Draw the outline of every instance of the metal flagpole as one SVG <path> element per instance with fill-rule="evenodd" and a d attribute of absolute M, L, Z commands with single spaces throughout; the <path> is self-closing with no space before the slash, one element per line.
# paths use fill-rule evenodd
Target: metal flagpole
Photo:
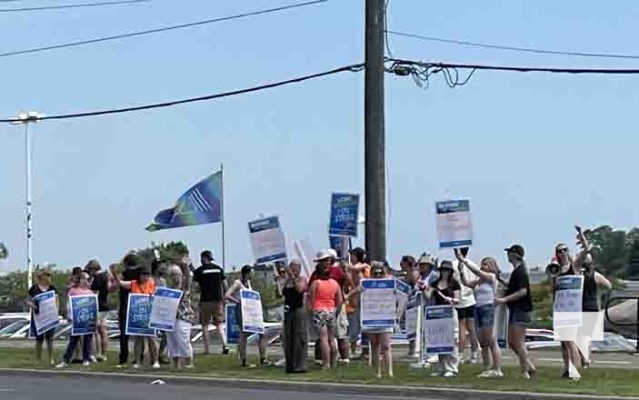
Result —
<path fill-rule="evenodd" d="M 221 217 L 222 239 L 222 268 L 225 269 L 225 259 L 226 261 L 225 252 L 226 248 L 225 237 L 225 214 L 224 209 L 225 211 L 224 200 L 225 193 L 224 182 L 224 174 L 223 163 L 221 163 L 221 193 Z"/>

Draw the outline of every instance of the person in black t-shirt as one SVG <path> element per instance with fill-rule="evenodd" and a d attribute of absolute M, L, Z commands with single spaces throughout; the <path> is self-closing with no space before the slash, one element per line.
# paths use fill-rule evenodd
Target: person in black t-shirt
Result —
<path fill-rule="evenodd" d="M 199 304 L 200 322 L 202 326 L 202 335 L 204 346 L 204 354 L 210 354 L 210 334 L 207 327 L 212 323 L 216 326 L 217 330 L 223 349 L 223 354 L 228 354 L 228 350 L 226 346 L 223 327 L 225 308 L 224 301 L 224 297 L 226 290 L 226 279 L 223 268 L 213 263 L 214 259 L 211 251 L 206 250 L 201 253 L 201 263 L 203 264 L 194 271 L 193 281 L 198 283 L 200 287 L 200 300 Z"/>
<path fill-rule="evenodd" d="M 531 315 L 533 308 L 531 295 L 529 274 L 524 259 L 524 248 L 520 245 L 513 245 L 506 250 L 509 262 L 512 264 L 513 268 L 506 290 L 505 297 L 496 297 L 495 302 L 497 305 L 502 304 L 507 304 L 509 310 L 508 343 L 519 359 L 522 374 L 524 378 L 529 379 L 531 374 L 536 373 L 536 369 L 529 358 L 525 343 L 525 338 L 527 325 L 531 322 Z"/>
<path fill-rule="evenodd" d="M 448 305 L 452 306 L 454 330 L 459 328 L 459 322 L 455 305 L 458 301 L 460 297 L 461 287 L 460 283 L 454 278 L 454 268 L 452 262 L 448 260 L 442 260 L 438 268 L 439 276 L 432 286 L 431 290 L 433 302 L 435 306 Z M 459 355 L 458 346 L 455 345 L 451 354 L 442 354 L 438 355 L 438 371 L 430 375 L 434 376 L 453 377 L 458 375 Z"/>
<path fill-rule="evenodd" d="M 108 341 L 109 343 L 108 329 L 106 321 L 110 310 L 109 303 L 109 293 L 114 292 L 118 288 L 109 270 L 102 271 L 100 263 L 96 260 L 90 260 L 85 269 L 91 278 L 91 284 L 90 288 L 98 297 L 98 319 L 97 330 L 95 338 L 96 361 L 107 361 Z"/>
<path fill-rule="evenodd" d="M 120 287 L 119 290 L 119 306 L 118 315 L 120 335 L 119 337 L 120 345 L 119 361 L 118 368 L 121 368 L 125 366 L 128 360 L 129 352 L 129 338 L 126 334 L 127 311 L 128 297 L 131 290 Z M 126 281 L 131 281 L 138 280 L 139 276 L 139 272 L 138 267 L 140 263 L 139 256 L 132 253 L 124 257 L 122 263 L 124 266 L 124 270 L 122 274 L 121 280 Z M 140 360 L 136 360 L 134 363 L 140 362 Z"/>
<path fill-rule="evenodd" d="M 36 330 L 33 315 L 39 313 L 39 304 L 33 300 L 37 295 L 52 291 L 57 294 L 57 290 L 51 283 L 51 271 L 48 267 L 46 268 L 37 269 L 35 273 L 36 277 L 36 283 L 28 290 L 29 300 L 27 300 L 27 304 L 31 310 L 32 315 L 31 317 L 30 328 L 32 335 L 36 337 L 36 359 L 41 364 L 42 358 L 43 343 L 46 339 L 49 362 L 54 366 L 55 362 L 53 352 L 53 336 L 56 329 L 52 329 L 40 335 L 36 335 Z"/>

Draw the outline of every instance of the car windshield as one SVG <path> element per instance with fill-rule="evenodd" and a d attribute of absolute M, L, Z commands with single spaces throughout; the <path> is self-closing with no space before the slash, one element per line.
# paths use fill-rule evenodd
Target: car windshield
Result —
<path fill-rule="evenodd" d="M 18 321 L 13 323 L 1 330 L 0 329 L 0 334 L 7 335 L 13 334 L 17 332 L 26 325 L 29 324 L 29 321 L 23 321 L 25 320 L 21 321 Z"/>
<path fill-rule="evenodd" d="M 22 318 L 8 318 L 0 320 L 0 330 L 14 323 L 25 319 Z"/>

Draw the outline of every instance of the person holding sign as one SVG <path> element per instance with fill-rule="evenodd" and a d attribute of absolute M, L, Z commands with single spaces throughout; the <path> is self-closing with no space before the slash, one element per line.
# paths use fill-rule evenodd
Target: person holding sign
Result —
<path fill-rule="evenodd" d="M 494 302 L 497 284 L 499 279 L 499 268 L 496 260 L 491 257 L 486 257 L 481 260 L 481 266 L 479 267 L 473 262 L 465 257 L 463 253 L 455 249 L 455 254 L 458 260 L 460 267 L 460 278 L 463 284 L 472 289 L 476 300 L 476 304 L 474 312 L 475 316 L 474 321 L 479 334 L 479 341 L 481 346 L 484 371 L 478 376 L 483 378 L 504 377 L 501 368 L 501 353 L 494 332 L 495 310 Z M 475 280 L 469 280 L 462 266 L 467 268 L 479 278 Z M 491 354 L 492 356 L 492 369 L 491 366 Z"/>
<path fill-rule="evenodd" d="M 46 341 L 48 357 L 49 362 L 53 365 L 55 364 L 53 352 L 53 335 L 55 330 L 51 329 L 39 335 L 36 333 L 35 319 L 40 310 L 37 298 L 40 295 L 52 291 L 56 296 L 56 304 L 57 302 L 57 290 L 51 283 L 52 274 L 50 268 L 46 267 L 36 269 L 35 273 L 36 283 L 28 290 L 29 298 L 27 301 L 27 305 L 31 310 L 31 329 L 36 339 L 36 359 L 38 363 L 42 363 L 42 357 L 43 343 Z"/>
<path fill-rule="evenodd" d="M 140 294 L 152 296 L 155 292 L 156 287 L 155 282 L 151 277 L 151 271 L 149 267 L 144 266 L 139 269 L 139 276 L 137 280 L 125 281 L 120 280 L 116 273 L 115 268 L 111 271 L 115 280 L 121 288 L 130 290 L 130 294 Z M 134 336 L 134 353 L 135 361 L 133 365 L 133 369 L 139 369 L 145 344 L 145 341 L 147 343 L 153 369 L 158 369 L 160 368 L 156 338 L 148 336 Z"/>
<path fill-rule="evenodd" d="M 254 368 L 255 366 L 247 363 L 247 340 L 250 333 L 243 330 L 241 296 L 241 290 L 252 290 L 250 279 L 252 272 L 252 267 L 249 265 L 244 265 L 241 270 L 240 279 L 235 280 L 226 292 L 225 295 L 226 300 L 236 304 L 236 322 L 237 328 L 240 332 L 239 346 L 239 352 L 241 360 L 241 366 L 245 368 Z M 265 335 L 259 335 L 258 346 L 261 366 L 271 365 L 266 356 L 267 343 Z"/>
<path fill-rule="evenodd" d="M 429 290 L 431 292 L 430 296 L 435 306 L 445 305 L 449 305 L 453 306 L 453 316 L 452 321 L 454 331 L 459 329 L 459 322 L 456 310 L 454 307 L 458 302 L 460 297 L 461 287 L 460 283 L 454 278 L 454 270 L 453 263 L 448 260 L 442 260 L 438 268 L 439 276 L 433 283 Z M 438 371 L 431 374 L 432 376 L 455 377 L 458 373 L 459 355 L 458 346 L 453 346 L 453 351 L 449 354 L 438 354 Z"/>
<path fill-rule="evenodd" d="M 304 307 L 304 299 L 307 286 L 306 278 L 300 275 L 301 263 L 296 260 L 292 260 L 289 265 L 289 269 L 285 271 L 286 280 L 283 282 L 282 294 L 284 298 L 284 335 L 283 333 L 286 373 L 306 373 L 307 346 L 307 338 L 306 315 Z"/>
<path fill-rule="evenodd" d="M 72 360 L 73 355 L 78 344 L 82 341 L 82 365 L 86 367 L 90 366 L 90 362 L 92 343 L 94 332 L 81 335 L 70 335 L 69 342 L 63 357 L 63 361 L 55 367 L 60 369 L 69 366 Z M 94 296 L 93 290 L 91 291 L 89 283 L 89 275 L 85 272 L 82 273 L 74 277 L 73 287 L 69 290 L 68 295 L 69 297 L 76 296 Z M 69 317 L 74 318 L 73 313 L 69 311 Z M 69 308 L 71 308 L 71 301 L 69 301 Z M 93 322 L 97 324 L 96 320 Z"/>
<path fill-rule="evenodd" d="M 332 262 L 332 257 L 330 253 L 326 251 L 320 251 L 315 261 L 318 263 L 317 270 L 317 279 L 311 283 L 309 291 L 309 301 L 308 305 L 309 309 L 312 313 L 313 326 L 319 332 L 320 353 L 322 362 L 322 369 L 329 370 L 335 366 L 338 352 L 335 334 L 336 336 L 337 314 L 342 306 L 343 300 L 342 291 L 340 285 L 336 280 L 332 279 L 330 271 Z"/>
<path fill-rule="evenodd" d="M 509 315 L 508 326 L 508 343 L 519 359 L 522 376 L 524 379 L 528 379 L 537 372 L 529 357 L 525 343 L 525 339 L 527 326 L 531 321 L 531 315 L 533 308 L 530 286 L 530 280 L 527 267 L 524 261 L 525 250 L 521 245 L 515 244 L 505 250 L 509 261 L 513 267 L 504 297 L 495 297 L 495 305 L 508 304 Z"/>
<path fill-rule="evenodd" d="M 190 298 L 190 272 L 187 264 L 182 263 L 170 265 L 167 270 L 167 286 L 172 289 L 180 290 L 183 292 L 178 305 L 174 330 L 165 332 L 167 340 L 168 357 L 173 360 L 173 367 L 179 370 L 183 367 L 189 369 L 193 369 L 193 351 L 190 338 L 191 327 L 195 317 Z"/>

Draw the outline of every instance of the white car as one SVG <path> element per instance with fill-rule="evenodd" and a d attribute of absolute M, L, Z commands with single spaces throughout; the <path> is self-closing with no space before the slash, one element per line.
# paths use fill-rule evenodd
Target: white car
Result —
<path fill-rule="evenodd" d="M 7 326 L 0 331 L 0 338 L 7 339 L 23 339 L 27 337 L 30 326 L 30 319 L 22 319 Z"/>
<path fill-rule="evenodd" d="M 28 313 L 6 313 L 8 314 L 4 314 L 0 315 L 0 330 L 1 330 L 9 325 L 22 320 L 30 320 L 30 314 Z"/>

